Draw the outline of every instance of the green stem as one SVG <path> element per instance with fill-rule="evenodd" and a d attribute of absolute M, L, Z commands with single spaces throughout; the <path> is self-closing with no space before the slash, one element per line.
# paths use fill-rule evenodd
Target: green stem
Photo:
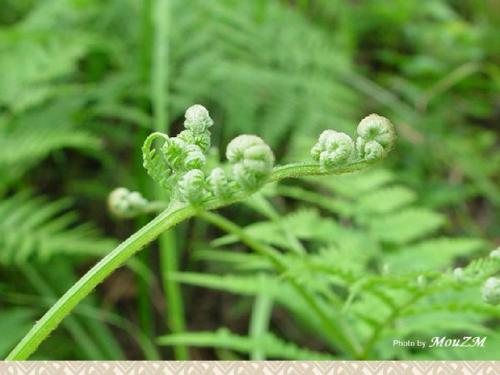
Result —
<path fill-rule="evenodd" d="M 152 68 L 152 92 L 154 116 L 154 129 L 159 132 L 168 133 L 169 129 L 168 107 L 169 91 L 169 44 L 170 8 L 170 0 L 156 0 L 152 15 L 154 32 L 154 42 Z M 160 266 L 165 297 L 167 316 L 167 325 L 173 333 L 181 333 L 185 331 L 184 305 L 179 284 L 167 276 L 178 271 L 178 261 L 179 255 L 175 232 L 170 230 L 159 237 Z M 188 351 L 185 346 L 174 346 L 175 360 L 185 360 L 189 358 Z M 164 196 L 163 191 L 158 190 L 156 196 L 160 199 Z"/>
<path fill-rule="evenodd" d="M 155 335 L 154 313 L 151 302 L 151 290 L 150 285 L 144 278 L 139 275 L 136 275 L 136 281 L 138 285 L 138 311 L 140 326 L 145 335 L 152 339 Z M 151 252 L 150 249 L 145 249 L 139 256 L 141 262 L 148 266 L 151 264 L 150 257 Z"/>
<path fill-rule="evenodd" d="M 99 262 L 65 293 L 34 326 L 8 356 L 6 360 L 23 360 L 28 358 L 38 347 L 43 340 L 51 333 L 82 299 L 86 297 L 90 292 L 115 270 L 147 244 L 156 238 L 162 233 L 195 213 L 194 208 L 186 205 L 178 205 L 167 209 L 117 247 Z"/>
<path fill-rule="evenodd" d="M 140 73 L 141 81 L 145 83 L 152 94 L 153 79 L 151 79 L 152 61 L 153 54 L 152 49 L 153 39 L 152 0 L 143 0 L 141 3 L 141 56 Z M 155 335 L 155 324 L 153 306 L 151 303 L 151 285 L 140 275 L 136 273 L 136 281 L 138 288 L 138 316 L 141 329 L 146 336 L 151 340 Z M 136 179 L 139 190 L 150 195 L 156 186 L 152 184 L 150 179 L 143 173 L 142 164 L 142 153 L 139 148 L 136 151 L 134 166 Z M 143 250 L 139 256 L 139 260 L 144 266 L 149 268 L 151 265 L 151 257 L 152 249 L 148 248 Z M 142 144 L 143 140 L 149 134 L 150 129 L 144 129 L 136 134 L 136 144 Z M 135 226 L 139 228 L 143 226 L 147 221 L 146 217 L 140 217 L 135 221 Z M 148 120 L 147 125 L 149 128 L 151 125 Z M 147 206 L 147 211 L 153 208 Z M 153 212 L 159 212 L 159 209 Z"/>
<path fill-rule="evenodd" d="M 87 332 L 76 318 L 70 315 L 63 324 L 74 341 L 77 344 L 88 359 L 104 359 L 103 354 Z M 56 295 L 52 289 L 38 272 L 35 267 L 28 263 L 20 267 L 25 277 L 31 284 L 34 289 L 41 295 L 47 298 L 55 299 Z"/>
<path fill-rule="evenodd" d="M 160 262 L 163 286 L 166 298 L 167 318 L 167 322 L 168 326 L 173 333 L 181 333 L 185 331 L 184 306 L 180 287 L 177 281 L 171 279 L 168 275 L 175 274 L 178 270 L 178 253 L 176 243 L 175 232 L 171 230 L 160 236 Z M 176 360 L 185 360 L 189 358 L 187 347 L 179 345 L 173 347 Z"/>
<path fill-rule="evenodd" d="M 82 300 L 98 285 L 107 277 L 145 246 L 154 240 L 160 235 L 177 224 L 195 215 L 198 211 L 195 207 L 185 204 L 174 204 L 164 211 L 118 246 L 92 268 L 57 301 L 8 355 L 7 360 L 22 360 L 27 359 L 72 310 Z M 308 175 L 320 175 L 344 173 L 361 169 L 366 163 L 357 162 L 325 172 L 318 165 L 301 163 L 288 165 L 275 168 L 269 181 L 277 181 L 291 177 L 304 177 Z M 213 210 L 243 200 L 253 193 L 250 192 L 242 192 L 230 200 L 223 201 L 214 198 L 206 202 L 203 207 L 204 210 Z M 329 317 L 320 309 L 320 314 L 328 325 L 332 324 Z M 312 299 L 307 294 L 304 299 Z M 315 304 L 314 300 L 307 302 Z"/>
<path fill-rule="evenodd" d="M 128 320 L 111 312 L 89 305 L 81 304 L 75 308 L 74 315 L 90 320 L 98 321 L 101 325 L 108 324 L 122 330 L 134 339 L 142 351 L 146 360 L 160 360 L 161 357 L 152 341 L 147 336 L 142 329 L 136 326 Z M 44 308 L 52 306 L 57 300 L 56 298 L 51 298 L 35 296 L 17 293 L 0 293 L 0 300 L 12 303 L 30 306 L 44 307 Z M 119 357 L 124 359 L 124 354 Z"/>
<path fill-rule="evenodd" d="M 365 161 L 357 161 L 345 165 L 336 167 L 328 170 L 323 169 L 316 163 L 296 163 L 279 166 L 274 169 L 269 182 L 273 182 L 288 178 L 298 178 L 308 176 L 320 176 L 344 174 L 361 170 L 373 164 Z"/>
<path fill-rule="evenodd" d="M 257 343 L 267 333 L 273 307 L 273 299 L 265 293 L 261 293 L 256 296 L 253 307 L 250 323 L 249 334 L 252 339 Z M 250 360 L 266 360 L 266 353 L 262 348 L 254 347 L 250 355 Z"/>
<path fill-rule="evenodd" d="M 154 130 L 161 132 L 168 132 L 169 127 L 167 106 L 168 104 L 168 70 L 169 58 L 168 41 L 169 11 L 169 0 L 156 0 L 151 15 L 153 21 L 154 39 L 152 68 L 151 81 L 153 109 L 154 115 Z"/>

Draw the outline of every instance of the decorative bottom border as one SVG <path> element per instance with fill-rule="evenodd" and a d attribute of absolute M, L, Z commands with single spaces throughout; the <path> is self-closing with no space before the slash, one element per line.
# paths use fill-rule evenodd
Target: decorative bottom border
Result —
<path fill-rule="evenodd" d="M 103 374 L 124 375 L 258 375 L 338 375 L 358 374 L 369 375 L 468 375 L 500 375 L 500 361 L 319 361 L 315 362 L 309 361 L 178 361 L 115 361 L 26 361 L 24 362 L 0 362 L 0 375 L 56 375 L 60 374 L 69 375 L 99 375 Z"/>

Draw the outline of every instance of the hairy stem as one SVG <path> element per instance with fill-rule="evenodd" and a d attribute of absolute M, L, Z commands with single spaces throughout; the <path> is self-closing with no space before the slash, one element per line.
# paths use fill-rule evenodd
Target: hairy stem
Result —
<path fill-rule="evenodd" d="M 73 340 L 77 344 L 88 359 L 104 359 L 103 353 L 77 319 L 73 316 L 69 316 L 63 323 L 63 325 L 67 330 Z M 39 294 L 47 298 L 55 299 L 56 297 L 54 292 L 35 267 L 28 263 L 20 267 L 20 268 L 26 279 L 30 282 L 32 286 L 37 292 Z"/>
<path fill-rule="evenodd" d="M 195 215 L 198 211 L 195 207 L 185 204 L 176 203 L 172 205 L 119 245 L 93 267 L 57 301 L 8 355 L 7 360 L 22 360 L 27 359 L 73 309 L 82 300 L 98 285 L 107 277 L 145 246 L 154 240 L 161 234 L 181 222 Z M 304 177 L 310 175 L 320 175 L 346 173 L 360 169 L 367 164 L 356 162 L 325 172 L 316 164 L 292 164 L 275 168 L 269 181 L 277 181 L 291 177 Z M 203 210 L 213 210 L 247 198 L 252 192 L 243 192 L 229 200 L 212 199 L 203 204 Z M 330 317 L 320 310 L 321 315 L 326 324 L 331 325 Z M 303 299 L 308 299 L 310 304 L 315 302 L 307 294 Z M 352 352 L 358 352 L 356 347 Z"/>
<path fill-rule="evenodd" d="M 35 325 L 8 356 L 6 360 L 20 360 L 27 359 L 72 310 L 85 297 L 100 283 L 115 270 L 147 244 L 156 238 L 162 233 L 195 213 L 194 208 L 186 205 L 176 205 L 164 211 L 141 229 L 126 240 L 100 261 L 63 295 Z"/>
<path fill-rule="evenodd" d="M 364 169 L 371 164 L 365 161 L 357 161 L 355 162 L 349 163 L 332 169 L 326 170 L 322 168 L 316 163 L 296 163 L 279 166 L 274 169 L 270 179 L 271 182 L 287 178 L 297 178 L 307 176 L 316 176 L 335 175 L 353 172 Z"/>

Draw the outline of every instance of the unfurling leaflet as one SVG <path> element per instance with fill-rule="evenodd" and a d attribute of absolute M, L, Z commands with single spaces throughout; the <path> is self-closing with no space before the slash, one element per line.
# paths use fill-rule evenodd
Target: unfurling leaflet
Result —
<path fill-rule="evenodd" d="M 142 146 L 143 160 L 143 165 L 150 177 L 158 183 L 159 183 L 161 187 L 168 191 L 170 190 L 169 179 L 172 174 L 172 170 L 162 152 L 160 152 L 161 148 L 170 139 L 164 134 L 156 132 L 149 135 Z M 156 148 L 152 148 L 154 141 L 160 141 Z"/>

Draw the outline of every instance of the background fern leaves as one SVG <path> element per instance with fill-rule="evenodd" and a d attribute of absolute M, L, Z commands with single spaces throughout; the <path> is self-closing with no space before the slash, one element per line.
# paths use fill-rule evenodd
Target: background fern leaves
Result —
<path fill-rule="evenodd" d="M 279 186 L 265 191 L 263 199 L 272 205 L 281 203 L 280 194 L 299 203 L 297 208 L 276 222 L 265 204 L 251 201 L 246 207 L 264 217 L 261 221 L 245 226 L 244 233 L 257 241 L 281 248 L 286 271 L 275 275 L 271 265 L 264 257 L 242 251 L 238 245 L 239 237 L 232 234 L 224 234 L 211 243 L 222 250 L 205 250 L 203 245 L 197 252 L 197 258 L 212 266 L 214 271 L 222 274 L 181 273 L 174 278 L 185 284 L 222 291 L 248 298 L 266 294 L 289 312 L 296 323 L 314 331 L 321 344 L 336 347 L 321 332 L 321 325 L 316 324 L 307 308 L 294 303 L 293 292 L 286 284 L 291 277 L 312 292 L 317 300 L 328 305 L 331 310 L 341 311 L 349 316 L 354 331 L 360 337 L 366 358 L 392 357 L 403 358 L 410 355 L 407 349 L 384 344 L 397 333 L 408 338 L 422 338 L 444 334 L 452 335 L 465 329 L 471 335 L 494 334 L 485 324 L 491 319 L 498 319 L 498 312 L 481 301 L 480 292 L 481 284 L 491 275 L 499 271 L 500 265 L 494 257 L 483 257 L 463 269 L 464 279 L 457 279 L 450 267 L 459 260 L 479 255 L 489 248 L 483 240 L 472 238 L 445 237 L 442 232 L 445 217 L 432 210 L 418 206 L 416 195 L 412 190 L 402 185 L 386 170 L 376 169 L 365 173 L 340 176 L 335 179 L 320 179 L 321 193 L 298 186 L 293 187 Z M 286 232 L 308 247 L 306 255 L 294 251 Z M 194 333 L 183 338 L 185 343 L 201 344 L 204 333 L 199 337 Z M 425 319 L 441 320 L 447 317 L 447 324 L 435 325 L 424 324 Z M 317 204 L 318 209 L 301 207 L 300 202 Z M 212 344 L 211 336 L 204 345 Z M 399 325 L 407 326 L 408 330 L 400 329 Z M 163 342 L 171 344 L 169 340 L 168 335 Z M 332 197 L 325 196 L 325 188 Z M 389 202 L 383 205 L 382 197 Z"/>
<path fill-rule="evenodd" d="M 0 201 L 0 246 L 0 263 L 4 265 L 17 263 L 21 264 L 27 262 L 31 257 L 40 260 L 47 260 L 52 257 L 58 255 L 77 257 L 100 256 L 106 253 L 115 244 L 114 240 L 104 238 L 99 235 L 97 230 L 91 225 L 78 223 L 78 215 L 73 211 L 67 210 L 71 207 L 70 200 L 62 200 L 50 202 L 41 197 L 37 197 L 25 192 Z"/>

